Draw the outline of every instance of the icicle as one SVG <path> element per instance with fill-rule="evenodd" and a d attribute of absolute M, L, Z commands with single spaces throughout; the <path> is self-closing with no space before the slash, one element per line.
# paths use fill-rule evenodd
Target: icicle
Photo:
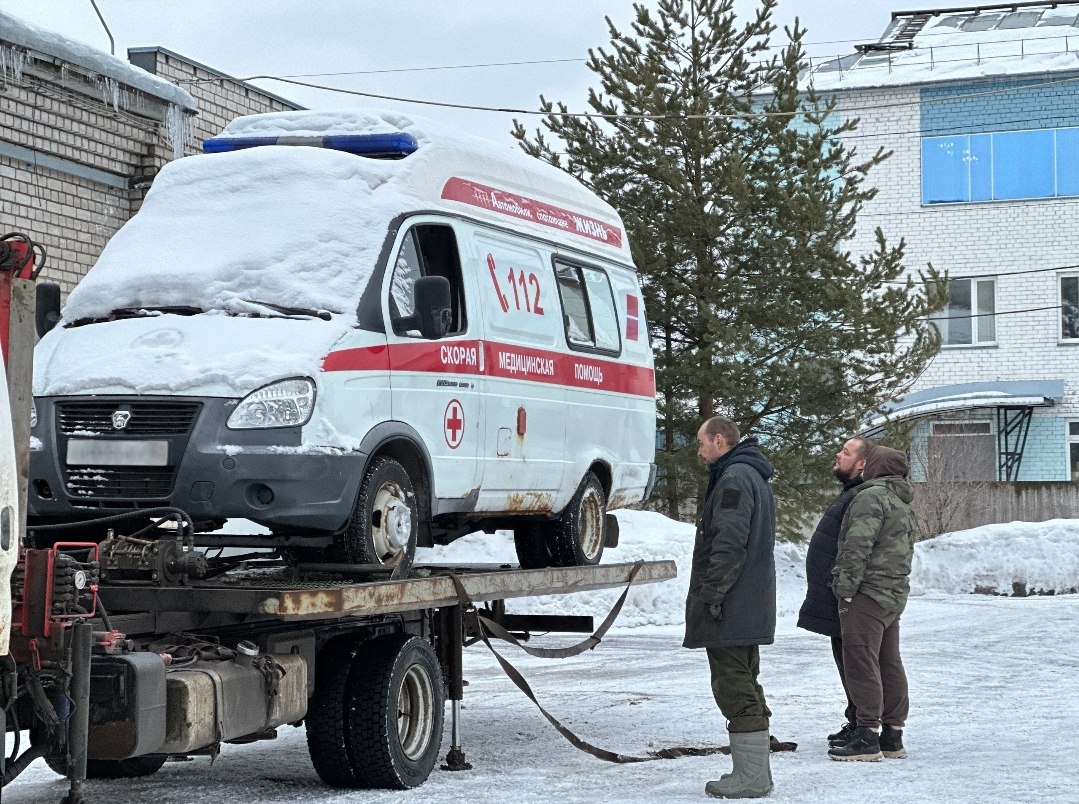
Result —
<path fill-rule="evenodd" d="M 167 138 L 173 149 L 173 158 L 178 159 L 183 157 L 185 149 L 191 135 L 191 122 L 189 117 L 181 107 L 171 102 L 167 108 L 165 121 Z"/>
<path fill-rule="evenodd" d="M 70 75 L 69 64 L 65 61 L 61 63 L 60 80 L 61 86 L 67 86 Z"/>
<path fill-rule="evenodd" d="M 2 46 L 0 49 L 0 75 L 6 80 L 12 80 L 17 82 L 21 80 L 23 68 L 26 60 L 26 52 L 9 46 Z"/>
<path fill-rule="evenodd" d="M 97 76 L 102 96 L 104 102 L 113 106 L 114 111 L 120 111 L 120 99 L 121 89 L 120 85 L 115 79 L 105 76 Z"/>

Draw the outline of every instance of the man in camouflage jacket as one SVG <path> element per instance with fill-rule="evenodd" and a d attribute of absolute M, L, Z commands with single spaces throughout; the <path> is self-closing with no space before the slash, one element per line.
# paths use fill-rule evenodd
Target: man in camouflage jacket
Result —
<path fill-rule="evenodd" d="M 905 455 L 893 449 L 877 446 L 870 452 L 863 470 L 863 483 L 848 506 L 841 529 L 832 587 L 838 600 L 843 646 L 843 660 L 847 689 L 856 708 L 857 724 L 847 741 L 828 750 L 832 759 L 874 761 L 886 756 L 897 758 L 907 756 L 902 744 L 902 730 L 909 710 L 908 685 L 899 649 L 899 621 L 907 600 L 917 525 L 909 504 L 913 497 Z"/>

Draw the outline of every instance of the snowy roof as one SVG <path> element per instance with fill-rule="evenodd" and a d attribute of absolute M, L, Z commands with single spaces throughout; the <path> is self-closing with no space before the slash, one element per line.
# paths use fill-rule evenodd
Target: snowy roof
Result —
<path fill-rule="evenodd" d="M 909 394 L 897 401 L 884 405 L 884 415 L 869 421 L 869 429 L 879 427 L 889 420 L 914 418 L 942 412 L 1001 406 L 1016 407 L 1042 407 L 1051 406 L 1062 399 L 1064 394 L 1064 380 L 1020 380 L 1016 381 L 978 382 L 935 387 Z"/>
<path fill-rule="evenodd" d="M 507 214 L 503 198 L 544 201 L 543 209 L 565 208 L 618 232 L 617 244 L 579 236 L 580 243 L 629 263 L 629 250 L 618 214 L 571 176 L 509 146 L 501 146 L 404 113 L 352 109 L 330 112 L 299 111 L 242 117 L 227 126 L 221 136 L 289 136 L 293 139 L 318 135 L 405 132 L 418 140 L 416 153 L 401 159 L 372 159 L 326 148 L 279 145 L 184 157 L 167 164 L 158 175 L 139 212 L 109 241 L 95 265 L 69 296 L 64 315 L 68 321 L 100 317 L 120 307 L 184 305 L 209 310 L 230 310 L 257 287 L 261 301 L 341 312 L 354 308 L 378 259 L 392 220 L 405 212 L 443 210 L 534 230 L 537 236 L 551 236 L 551 223 L 524 217 L 516 203 Z M 454 177 L 500 190 L 493 207 L 449 198 L 445 189 Z"/>
<path fill-rule="evenodd" d="M 856 53 L 815 64 L 800 80 L 820 92 L 878 87 L 912 85 L 971 79 L 1079 71 L 1079 3 L 1020 3 L 1008 6 L 893 13 L 893 19 L 878 41 L 858 46 Z"/>
<path fill-rule="evenodd" d="M 197 103 L 190 94 L 168 81 L 130 64 L 121 58 L 106 53 L 82 42 L 31 24 L 0 9 L 0 42 L 28 49 L 80 67 L 97 76 L 112 80 L 190 111 L 197 111 Z"/>

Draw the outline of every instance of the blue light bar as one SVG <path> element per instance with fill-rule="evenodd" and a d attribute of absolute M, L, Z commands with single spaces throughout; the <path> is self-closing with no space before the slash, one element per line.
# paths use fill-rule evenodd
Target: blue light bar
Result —
<path fill-rule="evenodd" d="M 375 158 L 402 158 L 416 151 L 419 147 L 416 138 L 404 132 L 314 136 L 272 136 L 218 137 L 206 139 L 203 144 L 205 153 L 221 153 L 268 145 L 299 145 L 332 149 Z"/>

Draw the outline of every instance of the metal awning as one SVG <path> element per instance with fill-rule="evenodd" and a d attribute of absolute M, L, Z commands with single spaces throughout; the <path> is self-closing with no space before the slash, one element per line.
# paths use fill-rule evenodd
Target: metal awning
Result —
<path fill-rule="evenodd" d="M 1060 379 L 1047 380 L 1028 380 L 968 383 L 936 387 L 912 393 L 882 407 L 882 412 L 867 422 L 865 430 L 870 431 L 879 428 L 889 421 L 916 419 L 947 412 L 991 408 L 1021 408 L 1050 407 L 1060 402 L 1064 395 L 1064 381 Z"/>

